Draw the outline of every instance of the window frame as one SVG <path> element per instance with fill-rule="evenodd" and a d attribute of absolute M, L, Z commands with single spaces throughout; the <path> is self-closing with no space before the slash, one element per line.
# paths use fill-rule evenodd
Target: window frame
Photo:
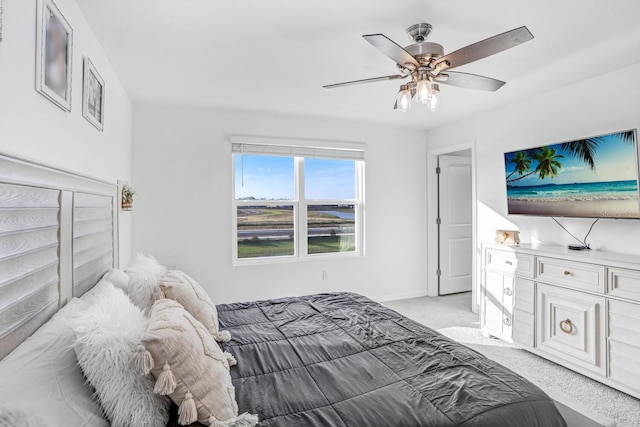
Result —
<path fill-rule="evenodd" d="M 360 257 L 365 255 L 365 226 L 364 179 L 365 163 L 364 159 L 332 159 L 337 160 L 351 161 L 355 162 L 355 199 L 314 199 L 306 200 L 305 195 L 305 185 L 304 162 L 305 158 L 325 158 L 323 157 L 263 153 L 265 154 L 245 153 L 249 155 L 256 155 L 282 157 L 290 157 L 294 159 L 294 199 L 262 200 L 237 200 L 235 196 L 236 156 L 245 155 L 242 153 L 232 152 L 231 158 L 232 168 L 232 189 L 231 194 L 232 204 L 232 262 L 233 266 L 299 262 L 313 260 L 340 259 L 350 257 Z M 239 207 L 248 206 L 284 206 L 293 205 L 294 239 L 294 255 L 271 256 L 242 258 L 238 258 L 237 217 L 237 211 Z M 308 254 L 308 245 L 307 206 L 332 205 L 334 204 L 347 204 L 354 205 L 355 215 L 355 251 L 343 252 L 333 252 Z"/>

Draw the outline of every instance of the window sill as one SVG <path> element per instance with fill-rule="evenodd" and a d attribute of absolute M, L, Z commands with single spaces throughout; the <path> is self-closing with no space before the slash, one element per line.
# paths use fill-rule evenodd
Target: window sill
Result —
<path fill-rule="evenodd" d="M 325 261 L 330 260 L 330 261 L 346 259 L 361 258 L 365 256 L 363 252 L 354 252 L 352 253 L 337 253 L 317 254 L 307 255 L 303 257 L 297 256 L 267 257 L 269 258 L 255 258 L 235 259 L 231 262 L 233 267 L 237 267 L 261 265 L 267 265 L 293 263 Z"/>

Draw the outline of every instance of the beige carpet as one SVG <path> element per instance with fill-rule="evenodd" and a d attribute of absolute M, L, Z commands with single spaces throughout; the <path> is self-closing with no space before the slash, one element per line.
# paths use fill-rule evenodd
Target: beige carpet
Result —
<path fill-rule="evenodd" d="M 484 337 L 479 328 L 479 317 L 470 311 L 471 297 L 470 293 L 435 298 L 426 297 L 395 301 L 384 303 L 389 307 L 418 322 L 437 330 L 445 335 L 478 351 L 527 378 L 549 393 L 560 393 L 602 415 L 615 421 L 618 427 L 640 427 L 640 400 L 597 382 L 500 340 Z"/>

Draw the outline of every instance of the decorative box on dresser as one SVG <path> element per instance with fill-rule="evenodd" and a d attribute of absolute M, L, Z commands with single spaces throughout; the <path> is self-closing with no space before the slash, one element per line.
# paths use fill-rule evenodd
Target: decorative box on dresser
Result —
<path fill-rule="evenodd" d="M 516 344 L 527 350 L 634 396 L 640 399 L 640 257 L 601 251 L 574 251 L 560 246 L 523 244 L 515 246 L 487 243 L 483 248 L 483 275 L 481 295 L 481 326 L 484 333 Z"/>

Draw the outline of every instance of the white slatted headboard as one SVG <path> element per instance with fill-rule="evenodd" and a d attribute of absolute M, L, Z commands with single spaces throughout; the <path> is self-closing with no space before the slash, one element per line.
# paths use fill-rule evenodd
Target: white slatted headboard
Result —
<path fill-rule="evenodd" d="M 73 223 L 73 288 L 73 296 L 80 296 L 93 287 L 106 271 L 114 265 L 114 239 L 113 232 L 114 220 L 113 197 L 80 192 L 76 192 L 74 196 Z"/>
<path fill-rule="evenodd" d="M 45 322 L 73 296 L 79 296 L 94 286 L 103 274 L 118 263 L 118 234 L 117 230 L 118 196 L 117 185 L 0 154 L 0 360 Z"/>

